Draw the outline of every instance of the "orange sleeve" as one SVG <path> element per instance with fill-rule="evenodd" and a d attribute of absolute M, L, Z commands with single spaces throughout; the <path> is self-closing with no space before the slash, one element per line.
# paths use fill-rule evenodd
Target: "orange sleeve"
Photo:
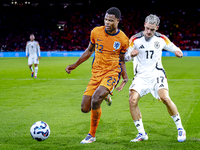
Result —
<path fill-rule="evenodd" d="M 93 44 L 94 46 L 95 42 L 95 28 L 91 31 L 90 40 L 91 44 Z"/>
<path fill-rule="evenodd" d="M 127 36 L 126 36 L 123 41 L 123 43 L 122 48 L 120 53 L 124 54 L 125 53 L 126 53 L 129 46 L 129 40 Z"/>

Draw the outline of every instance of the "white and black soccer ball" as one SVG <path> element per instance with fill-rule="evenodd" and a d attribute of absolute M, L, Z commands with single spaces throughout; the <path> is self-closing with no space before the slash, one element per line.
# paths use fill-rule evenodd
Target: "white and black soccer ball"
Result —
<path fill-rule="evenodd" d="M 38 141 L 43 141 L 47 139 L 49 137 L 50 133 L 50 129 L 48 124 L 42 121 L 36 121 L 38 122 L 34 123 L 30 129 L 30 133 L 33 139 L 37 140 Z"/>

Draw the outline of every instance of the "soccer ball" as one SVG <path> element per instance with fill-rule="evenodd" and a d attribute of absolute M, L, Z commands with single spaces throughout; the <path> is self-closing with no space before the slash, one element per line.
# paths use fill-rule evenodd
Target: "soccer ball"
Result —
<path fill-rule="evenodd" d="M 37 140 L 38 141 L 43 141 L 47 139 L 49 137 L 50 133 L 50 129 L 47 123 L 46 123 L 42 121 L 36 121 L 38 122 L 34 123 L 30 129 L 30 133 L 33 139 Z"/>

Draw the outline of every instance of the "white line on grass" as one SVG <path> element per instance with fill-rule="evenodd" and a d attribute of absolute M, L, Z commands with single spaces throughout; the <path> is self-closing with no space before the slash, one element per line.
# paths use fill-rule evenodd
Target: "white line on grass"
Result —
<path fill-rule="evenodd" d="M 194 107 L 196 107 L 196 105 L 197 105 L 199 101 L 197 101 L 193 106 L 185 122 L 186 126 L 188 122 L 188 120 L 190 119 L 192 112 L 193 114 Z"/>

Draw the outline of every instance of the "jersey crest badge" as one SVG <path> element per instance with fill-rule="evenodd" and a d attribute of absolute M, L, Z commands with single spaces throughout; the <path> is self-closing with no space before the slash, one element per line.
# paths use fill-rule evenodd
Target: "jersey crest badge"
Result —
<path fill-rule="evenodd" d="M 115 41 L 113 46 L 115 50 L 119 49 L 121 44 L 120 42 L 116 41 Z"/>
<path fill-rule="evenodd" d="M 160 46 L 160 43 L 157 41 L 155 43 L 154 41 L 154 46 L 157 50 Z"/>

